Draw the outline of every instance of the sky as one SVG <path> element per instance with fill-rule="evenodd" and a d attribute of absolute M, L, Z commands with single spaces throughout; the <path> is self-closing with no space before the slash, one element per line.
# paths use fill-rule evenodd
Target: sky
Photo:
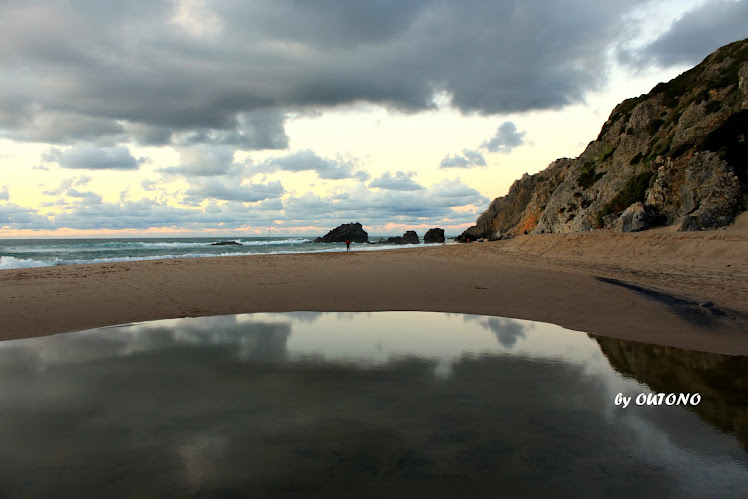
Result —
<path fill-rule="evenodd" d="M 359 222 L 374 235 L 440 227 L 454 235 L 471 225 L 492 199 L 506 194 L 513 180 L 542 170 L 559 157 L 577 157 L 597 135 L 615 105 L 685 71 L 722 45 L 748 37 L 748 0 L 564 0 L 314 0 L 131 0 L 1 0 L 0 5 L 0 237 L 144 237 L 288 235 L 321 235 L 342 223 Z"/>

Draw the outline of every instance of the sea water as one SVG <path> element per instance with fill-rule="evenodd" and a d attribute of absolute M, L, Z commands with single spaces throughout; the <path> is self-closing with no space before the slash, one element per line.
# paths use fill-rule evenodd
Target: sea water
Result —
<path fill-rule="evenodd" d="M 589 335 L 548 324 L 488 316 L 413 312 L 337 313 L 297 312 L 164 320 L 0 343 L 0 497 L 490 497 L 745 497 L 748 471 L 748 359 L 657 346 Z"/>
<path fill-rule="evenodd" d="M 297 237 L 241 237 L 239 238 L 154 238 L 80 239 L 0 239 L 0 270 L 5 269 L 62 265 L 178 258 L 297 253 L 332 252 L 345 251 L 345 243 L 313 244 L 313 238 Z M 363 244 L 352 243 L 352 251 L 368 251 L 420 246 L 422 245 Z M 214 243 L 232 241 L 238 245 L 214 245 Z M 374 242 L 385 236 L 374 236 L 369 239 Z"/>

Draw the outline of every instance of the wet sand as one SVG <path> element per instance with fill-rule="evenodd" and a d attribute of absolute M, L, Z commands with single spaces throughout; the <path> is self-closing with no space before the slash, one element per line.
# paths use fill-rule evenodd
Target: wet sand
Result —
<path fill-rule="evenodd" d="M 612 337 L 710 352 L 738 355 L 748 354 L 748 218 L 744 214 L 728 230 L 694 233 L 678 233 L 666 228 L 631 234 L 599 232 L 564 235 L 522 236 L 509 241 L 449 245 L 388 251 L 182 259 L 64 266 L 0 271 L 0 339 L 31 337 L 109 325 L 168 318 L 256 312 L 419 310 L 493 315 L 554 323 L 568 328 Z M 714 303 L 713 308 L 698 306 L 706 300 Z"/>

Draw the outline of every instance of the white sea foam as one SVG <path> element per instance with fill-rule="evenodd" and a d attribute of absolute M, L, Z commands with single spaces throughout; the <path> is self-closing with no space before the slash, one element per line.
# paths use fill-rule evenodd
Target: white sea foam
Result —
<path fill-rule="evenodd" d="M 25 253 L 42 254 L 70 254 L 112 252 L 125 252 L 137 249 L 177 249 L 206 248 L 219 240 L 197 242 L 181 242 L 173 241 L 169 242 L 125 241 L 78 244 L 69 244 L 34 246 L 25 246 L 19 249 Z M 220 241 L 232 241 L 248 247 L 274 246 L 281 245 L 293 245 L 307 243 L 310 239 L 302 238 L 293 238 L 278 240 L 247 240 L 239 239 Z"/>
<path fill-rule="evenodd" d="M 9 256 L 0 256 L 0 269 L 12 269 L 27 268 L 51 266 L 57 265 L 59 261 L 57 258 L 52 261 L 47 261 L 27 259 L 20 259 Z"/>
<path fill-rule="evenodd" d="M 210 246 L 219 241 L 189 242 L 148 242 L 140 241 L 133 244 L 140 248 L 193 248 Z M 292 239 L 274 240 L 256 240 L 248 241 L 243 239 L 225 240 L 219 242 L 234 242 L 246 246 L 257 246 L 278 245 L 299 244 L 309 242 L 309 239 L 297 238 Z"/>
<path fill-rule="evenodd" d="M 246 247 L 243 252 L 241 246 L 231 247 L 231 251 L 226 251 L 219 253 L 198 252 L 182 254 L 140 255 L 134 256 L 113 256 L 105 258 L 80 258 L 82 251 L 79 249 L 69 252 L 79 257 L 61 258 L 55 258 L 44 260 L 18 258 L 11 256 L 0 256 L 0 269 L 13 269 L 78 264 L 88 264 L 170 259 L 262 255 L 345 252 L 346 248 L 342 243 L 334 244 L 310 244 L 291 249 L 288 245 L 296 245 L 309 241 L 305 239 L 288 239 L 273 241 L 252 241 L 242 242 Z M 397 249 L 412 249 L 427 246 L 434 246 L 434 244 L 404 245 L 386 244 L 364 244 L 352 243 L 351 250 L 355 252 L 364 251 L 377 251 Z M 151 248 L 168 248 L 193 247 L 197 246 L 205 248 L 211 243 L 144 243 L 138 242 L 129 246 L 131 251 L 136 244 L 152 244 Z M 267 251 L 258 250 L 267 245 L 272 246 L 284 245 L 288 248 Z M 33 252 L 28 248 L 24 248 L 24 252 Z M 66 253 L 57 251 L 58 255 Z"/>
<path fill-rule="evenodd" d="M 148 242 L 138 241 L 140 242 L 129 243 L 129 249 L 136 248 L 164 248 L 168 249 L 189 248 L 196 248 L 209 246 L 216 241 L 206 242 Z M 239 242 L 238 240 L 234 240 L 234 242 Z"/>
<path fill-rule="evenodd" d="M 311 240 L 307 239 L 296 238 L 296 239 L 279 240 L 261 241 L 245 241 L 241 239 L 237 241 L 243 245 L 250 246 L 280 245 L 285 244 L 300 244 L 309 242 Z"/>
<path fill-rule="evenodd" d="M 99 247 L 67 246 L 45 246 L 43 247 L 25 247 L 21 248 L 23 253 L 42 254 L 73 254 L 93 252 L 111 252 L 117 248 L 99 246 Z M 129 248 L 123 247 L 122 250 L 131 250 L 132 247 Z"/>

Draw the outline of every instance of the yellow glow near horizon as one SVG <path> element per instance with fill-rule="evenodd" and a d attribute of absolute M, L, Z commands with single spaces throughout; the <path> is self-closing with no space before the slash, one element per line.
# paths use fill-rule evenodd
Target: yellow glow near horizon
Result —
<path fill-rule="evenodd" d="M 414 181 L 428 188 L 442 180 L 458 178 L 490 200 L 506 194 L 510 185 L 525 173 L 538 173 L 559 157 L 577 157 L 597 134 L 615 105 L 625 99 L 648 92 L 656 83 L 674 78 L 685 67 L 632 75 L 613 67 L 609 85 L 600 91 L 588 95 L 587 102 L 556 110 L 496 116 L 464 115 L 443 102 L 440 109 L 414 114 L 393 113 L 380 106 L 361 104 L 324 110 L 320 115 L 288 119 L 285 127 L 290 140 L 290 150 L 236 151 L 234 162 L 259 163 L 268 158 L 284 156 L 307 148 L 326 158 L 351 159 L 373 179 L 387 172 L 415 172 Z M 186 208 L 180 201 L 190 186 L 186 179 L 176 176 L 166 178 L 158 169 L 179 165 L 181 161 L 179 148 L 128 146 L 133 157 L 148 159 L 136 171 L 65 169 L 44 160 L 51 145 L 0 140 L 0 190 L 7 186 L 9 199 L 4 202 L 35 210 L 42 215 L 53 216 L 66 210 L 63 194 L 53 195 L 43 193 L 58 190 L 63 182 L 72 180 L 72 188 L 82 192 L 90 191 L 100 196 L 105 203 L 145 199 L 155 200 L 168 206 Z M 224 229 L 218 227 L 195 230 L 166 227 L 137 230 L 77 230 L 65 228 L 52 231 L 12 229 L 0 226 L 0 237 L 95 237 L 227 235 L 263 235 L 267 227 Z M 312 171 L 292 172 L 282 171 L 245 178 L 242 183 L 281 181 L 285 189 L 284 200 L 309 192 L 322 197 L 354 187 L 359 182 L 355 179 L 323 180 Z M 525 132 L 525 142 L 508 153 L 492 153 L 479 147 L 506 121 L 512 121 L 520 132 Z M 438 166 L 444 157 L 462 153 L 464 149 L 478 150 L 485 156 L 487 168 L 442 168 Z M 285 228 L 280 220 L 272 231 L 283 234 L 322 232 L 330 228 L 312 226 Z M 426 223 L 405 224 L 390 222 L 380 229 L 386 231 L 429 228 Z M 444 228 L 457 232 L 471 224 L 450 224 L 445 220 Z M 154 182 L 157 190 L 147 190 L 140 184 L 144 181 Z"/>

